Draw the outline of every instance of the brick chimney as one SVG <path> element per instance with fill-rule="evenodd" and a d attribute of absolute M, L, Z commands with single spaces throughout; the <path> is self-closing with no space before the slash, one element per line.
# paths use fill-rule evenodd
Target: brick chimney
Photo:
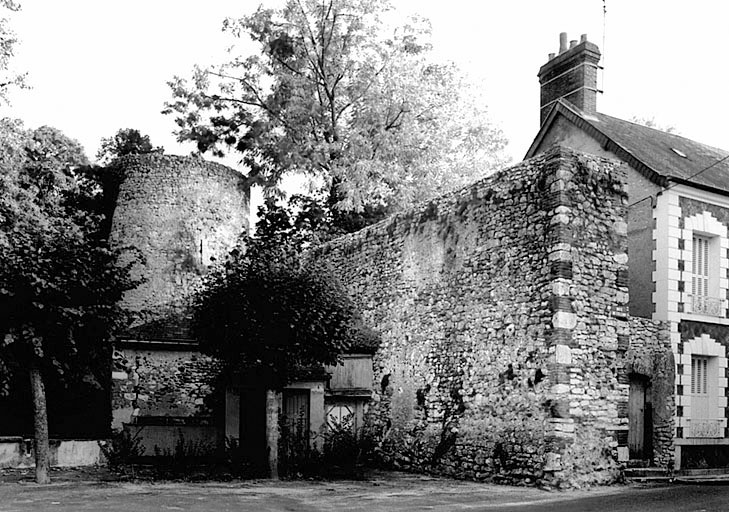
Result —
<path fill-rule="evenodd" d="M 586 113 L 596 113 L 596 99 L 598 91 L 597 86 L 597 76 L 598 64 L 601 54 L 597 45 L 586 40 L 587 36 L 583 34 L 579 43 L 574 39 L 567 46 L 567 33 L 560 33 L 560 46 L 558 55 L 550 54 L 548 62 L 541 67 L 538 74 L 541 88 L 540 119 L 541 127 L 555 102 L 561 98 L 565 99 Z"/>

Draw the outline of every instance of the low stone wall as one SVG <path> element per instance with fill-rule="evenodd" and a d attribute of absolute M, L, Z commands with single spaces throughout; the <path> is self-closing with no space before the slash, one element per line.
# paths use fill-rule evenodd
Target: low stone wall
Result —
<path fill-rule="evenodd" d="M 140 447 L 143 451 L 141 457 L 164 457 L 185 455 L 191 457 L 205 457 L 212 456 L 224 446 L 222 428 L 210 425 L 132 425 L 126 424 L 123 429 L 128 432 L 131 438 L 140 440 Z"/>
<path fill-rule="evenodd" d="M 453 193 L 312 250 L 309 257 L 328 265 L 348 288 L 360 307 L 366 323 L 380 332 L 383 341 L 375 356 L 374 393 L 368 424 L 384 461 L 397 467 L 469 478 L 563 486 L 614 481 L 619 475 L 616 459 L 617 433 L 625 425 L 618 412 L 627 402 L 627 388 L 618 382 L 618 335 L 629 336 L 627 309 L 627 227 L 623 219 L 627 199 L 622 187 L 623 173 L 614 162 L 558 148 Z"/>
<path fill-rule="evenodd" d="M 75 467 L 97 465 L 105 461 L 98 440 L 50 440 L 50 463 L 52 467 Z M 29 468 L 35 466 L 32 440 L 19 437 L 0 437 L 0 468 Z"/>

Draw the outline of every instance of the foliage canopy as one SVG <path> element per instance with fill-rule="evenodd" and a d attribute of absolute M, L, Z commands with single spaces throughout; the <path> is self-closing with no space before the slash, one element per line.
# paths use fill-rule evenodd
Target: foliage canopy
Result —
<path fill-rule="evenodd" d="M 252 56 L 231 48 L 228 63 L 207 68 L 196 68 L 191 79 L 176 77 L 170 83 L 173 99 L 166 104 L 163 112 L 175 115 L 179 141 L 194 141 L 200 151 L 221 155 L 230 150 L 239 153 L 254 179 L 273 188 L 286 173 L 301 172 L 319 178 L 328 205 L 343 211 L 381 210 L 386 213 L 424 200 L 482 176 L 503 164 L 504 135 L 490 123 L 482 99 L 454 64 L 437 62 L 431 48 L 429 23 L 417 18 L 393 29 L 388 3 L 376 0 L 288 0 L 282 9 L 259 9 L 252 15 L 224 21 L 224 29 L 242 44 L 249 39 L 258 49 Z"/>
<path fill-rule="evenodd" d="M 203 350 L 225 361 L 230 371 L 247 370 L 257 376 L 259 383 L 279 388 L 291 381 L 314 372 L 320 377 L 322 364 L 334 364 L 340 354 L 348 349 L 353 341 L 363 336 L 355 321 L 355 308 L 342 286 L 323 268 L 316 265 L 300 263 L 299 252 L 305 240 L 293 231 L 286 210 L 270 208 L 259 223 L 258 236 L 250 240 L 245 250 L 234 250 L 226 262 L 206 277 L 206 286 L 197 299 L 195 307 L 195 328 Z"/>
<path fill-rule="evenodd" d="M 0 122 L 0 259 L 0 308 L 4 312 L 0 319 L 0 392 L 7 392 L 8 377 L 13 373 L 35 365 L 46 375 L 56 374 L 72 378 L 87 378 L 92 359 L 105 350 L 113 329 L 123 318 L 117 303 L 123 291 L 133 285 L 125 268 L 117 266 L 117 254 L 99 233 L 100 217 L 82 206 L 93 203 L 88 196 L 99 193 L 99 187 L 89 176 L 77 173 L 76 168 L 88 163 L 81 146 L 50 126 L 27 131 L 19 121 L 5 119 Z"/>
<path fill-rule="evenodd" d="M 116 158 L 132 154 L 162 153 L 165 150 L 161 147 L 154 147 L 148 135 L 142 135 L 139 130 L 130 128 L 118 130 L 115 136 L 101 139 L 100 147 L 97 153 L 96 158 L 102 165 L 106 165 Z"/>
<path fill-rule="evenodd" d="M 647 127 L 666 132 L 666 133 L 679 135 L 679 133 L 675 126 L 669 125 L 663 125 L 656 121 L 655 117 L 640 116 L 634 115 L 629 120 L 630 122 L 642 125 Z"/>
<path fill-rule="evenodd" d="M 7 94 L 9 89 L 14 86 L 19 87 L 25 87 L 25 75 L 16 73 L 11 66 L 11 61 L 14 55 L 16 45 L 18 41 L 14 33 L 9 26 L 9 20 L 4 17 L 0 17 L 0 103 L 7 103 Z M 16 2 L 12 0 L 0 0 L 0 8 L 3 12 L 10 11 L 12 12 L 20 10 L 20 5 Z"/>

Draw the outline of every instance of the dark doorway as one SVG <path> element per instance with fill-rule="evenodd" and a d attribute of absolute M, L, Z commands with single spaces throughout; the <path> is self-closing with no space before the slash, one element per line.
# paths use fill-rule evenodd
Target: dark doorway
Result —
<path fill-rule="evenodd" d="M 628 443 L 630 459 L 648 460 L 652 458 L 652 407 L 650 379 L 643 375 L 631 374 L 630 380 L 628 412 L 629 422 Z"/>
<path fill-rule="evenodd" d="M 242 457 L 256 467 L 261 464 L 265 465 L 268 461 L 266 450 L 267 445 L 266 434 L 266 398 L 264 390 L 253 388 L 241 388 L 240 393 L 240 445 Z"/>

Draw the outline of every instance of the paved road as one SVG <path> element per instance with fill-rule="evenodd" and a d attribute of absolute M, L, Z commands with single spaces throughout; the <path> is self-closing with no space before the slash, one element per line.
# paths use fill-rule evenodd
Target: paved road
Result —
<path fill-rule="evenodd" d="M 645 487 L 629 486 L 597 489 L 591 491 L 549 492 L 534 489 L 481 484 L 418 476 L 382 473 L 373 480 L 365 482 L 276 482 L 272 481 L 192 484 L 186 483 L 115 483 L 63 482 L 44 487 L 29 483 L 0 483 L 0 512 L 47 511 L 67 512 L 100 511 L 124 512 L 207 511 L 234 511 L 271 512 L 291 511 L 402 512 L 429 511 L 447 512 L 470 511 L 537 511 L 542 512 L 641 511 L 729 512 L 729 486 L 670 485 Z"/>
<path fill-rule="evenodd" d="M 729 486 L 705 485 L 667 485 L 667 486 L 644 488 L 626 487 L 620 492 L 604 496 L 590 496 L 556 501 L 539 506 L 533 505 L 503 509 L 505 510 L 516 510 L 550 512 L 584 512 L 599 511 L 622 512 L 680 512 L 729 512 Z"/>

